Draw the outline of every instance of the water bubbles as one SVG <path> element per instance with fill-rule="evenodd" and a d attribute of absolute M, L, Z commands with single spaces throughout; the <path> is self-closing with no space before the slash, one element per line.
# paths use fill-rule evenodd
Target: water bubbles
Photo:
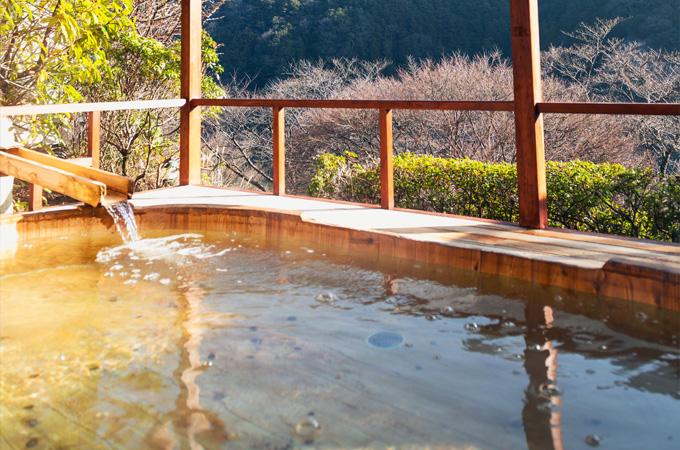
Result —
<path fill-rule="evenodd" d="M 119 264 L 115 264 L 109 269 L 115 271 L 123 269 L 123 265 Z"/>
<path fill-rule="evenodd" d="M 558 295 L 557 294 L 554 298 L 555 301 L 559 303 L 563 302 L 564 300 L 562 296 Z"/>
<path fill-rule="evenodd" d="M 514 355 L 514 358 L 517 360 L 522 360 L 524 359 L 524 355 L 518 353 Z"/>
<path fill-rule="evenodd" d="M 504 328 L 512 328 L 516 327 L 516 325 L 514 321 L 510 320 L 505 320 L 507 321 L 502 322 L 501 326 Z"/>
<path fill-rule="evenodd" d="M 539 409 L 546 412 L 554 412 L 560 410 L 560 405 L 550 402 L 545 402 L 539 405 Z"/>
<path fill-rule="evenodd" d="M 643 323 L 647 321 L 648 317 L 648 315 L 641 311 L 638 311 L 635 316 L 638 322 Z"/>
<path fill-rule="evenodd" d="M 473 322 L 469 322 L 471 323 L 467 323 L 464 325 L 464 329 L 471 332 L 479 332 L 481 328 L 480 327 L 477 323 Z"/>
<path fill-rule="evenodd" d="M 125 285 L 134 285 L 138 282 L 137 281 L 136 279 L 129 279 L 125 281 L 122 283 Z"/>
<path fill-rule="evenodd" d="M 447 306 L 443 308 L 442 308 L 440 312 L 443 314 L 450 314 L 454 312 L 454 310 L 451 306 Z"/>
<path fill-rule="evenodd" d="M 430 321 L 434 321 L 439 320 L 439 316 L 435 315 L 427 315 L 426 318 L 426 320 Z"/>
<path fill-rule="evenodd" d="M 314 412 L 310 412 L 307 416 L 296 424 L 294 431 L 295 435 L 305 440 L 312 440 L 319 436 L 322 430 L 322 428 L 318 421 L 314 416 Z"/>
<path fill-rule="evenodd" d="M 337 295 L 331 292 L 327 292 L 327 293 L 320 294 L 315 297 L 315 299 L 317 302 L 329 304 L 334 302 L 338 300 L 338 299 Z"/>
<path fill-rule="evenodd" d="M 25 422 L 27 426 L 32 428 L 37 426 L 39 423 L 39 421 L 35 419 L 29 419 Z"/>
<path fill-rule="evenodd" d="M 563 393 L 561 389 L 555 385 L 551 383 L 544 383 L 546 384 L 542 384 L 539 388 L 540 393 L 546 397 L 550 397 L 561 396 Z"/>
<path fill-rule="evenodd" d="M 603 441 L 603 438 L 596 434 L 589 434 L 589 435 L 585 437 L 584 442 L 588 445 L 592 447 L 596 447 L 600 445 Z"/>
<path fill-rule="evenodd" d="M 603 351 L 604 351 L 608 350 L 608 346 L 604 344 L 600 345 L 599 349 Z"/>
<path fill-rule="evenodd" d="M 395 348 L 401 345 L 404 341 L 404 336 L 398 333 L 386 331 L 382 331 L 373 334 L 367 338 L 367 343 L 373 347 L 383 349 L 388 349 Z"/>
<path fill-rule="evenodd" d="M 172 282 L 171 281 L 169 278 L 159 279 L 159 283 L 164 285 L 168 285 Z"/>

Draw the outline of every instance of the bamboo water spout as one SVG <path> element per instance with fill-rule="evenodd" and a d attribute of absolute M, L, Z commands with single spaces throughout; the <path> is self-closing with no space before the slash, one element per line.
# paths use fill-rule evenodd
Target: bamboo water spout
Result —
<path fill-rule="evenodd" d="M 33 184 L 39 185 L 81 201 L 94 207 L 104 204 L 129 199 L 133 193 L 133 180 L 101 170 L 83 166 L 73 162 L 22 148 L 15 147 L 0 150 L 0 172 Z"/>

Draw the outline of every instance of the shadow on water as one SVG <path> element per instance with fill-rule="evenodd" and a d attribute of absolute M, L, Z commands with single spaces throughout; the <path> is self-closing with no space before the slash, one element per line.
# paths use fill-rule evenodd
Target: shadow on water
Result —
<path fill-rule="evenodd" d="M 205 328 L 202 326 L 200 318 L 202 307 L 203 291 L 200 286 L 192 284 L 190 278 L 178 302 L 177 328 L 182 331 L 176 345 L 179 352 L 179 363 L 172 376 L 179 388 L 174 410 L 164 415 L 156 426 L 149 431 L 145 439 L 145 446 L 152 449 L 182 449 L 197 450 L 205 448 L 217 448 L 229 439 L 229 435 L 223 422 L 214 412 L 203 409 L 200 404 L 200 388 L 196 380 L 208 366 L 201 362 L 199 351 Z"/>

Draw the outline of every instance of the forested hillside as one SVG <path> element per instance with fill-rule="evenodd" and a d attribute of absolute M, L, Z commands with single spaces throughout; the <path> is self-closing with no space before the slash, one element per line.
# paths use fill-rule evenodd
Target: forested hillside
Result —
<path fill-rule="evenodd" d="M 255 79 L 255 84 L 261 86 L 273 77 L 282 76 L 290 62 L 302 59 L 314 60 L 321 58 L 350 57 L 364 60 L 389 59 L 397 66 L 402 65 L 408 56 L 435 58 L 458 50 L 471 55 L 495 48 L 510 56 L 509 0 L 232 0 L 224 5 L 207 27 L 212 37 L 222 45 L 220 61 L 227 73 L 238 73 Z M 539 2 L 542 47 L 546 48 L 551 44 L 570 44 L 569 39 L 561 30 L 574 30 L 580 22 L 593 23 L 596 18 L 607 19 L 619 16 L 631 18 L 616 29 L 614 36 L 645 42 L 649 47 L 673 50 L 680 48 L 680 2 L 673 0 L 543 0 Z"/>

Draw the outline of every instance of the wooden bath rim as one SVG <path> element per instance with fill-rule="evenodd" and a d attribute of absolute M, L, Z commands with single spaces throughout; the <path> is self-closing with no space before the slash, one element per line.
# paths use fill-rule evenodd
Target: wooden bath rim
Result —
<path fill-rule="evenodd" d="M 140 233 L 147 230 L 181 230 L 185 232 L 239 232 L 271 237 L 290 238 L 320 245 L 402 259 L 443 265 L 484 274 L 498 275 L 571 290 L 645 304 L 676 311 L 680 310 L 680 270 L 670 265 L 646 263 L 614 255 L 600 268 L 579 267 L 565 262 L 534 259 L 462 244 L 419 239 L 388 231 L 365 230 L 317 222 L 303 216 L 302 212 L 246 206 L 229 206 L 209 204 L 187 205 L 167 205 L 135 206 L 134 211 Z M 9 247 L 16 247 L 21 241 L 65 236 L 84 233 L 115 232 L 113 220 L 102 207 L 94 208 L 82 205 L 47 209 L 39 212 L 0 216 L 0 231 L 3 247 L 0 256 L 7 253 Z"/>

